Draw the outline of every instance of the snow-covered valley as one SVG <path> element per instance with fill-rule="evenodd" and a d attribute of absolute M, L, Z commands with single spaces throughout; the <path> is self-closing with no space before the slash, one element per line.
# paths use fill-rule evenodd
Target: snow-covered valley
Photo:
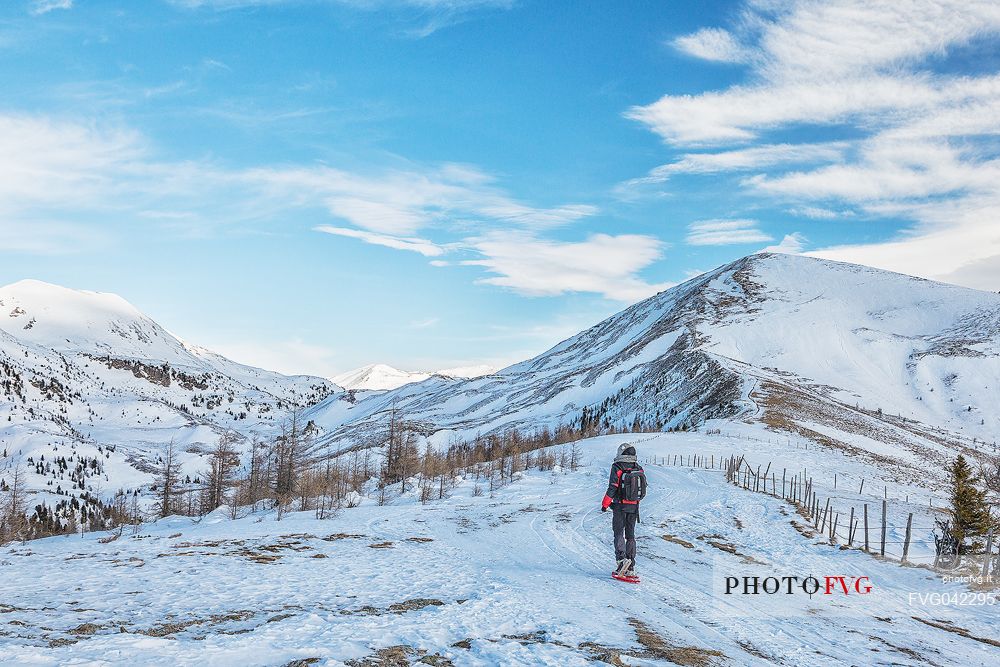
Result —
<path fill-rule="evenodd" d="M 721 469 L 646 465 L 651 488 L 638 531 L 640 586 L 611 580 L 610 518 L 598 507 L 619 435 L 582 441 L 579 470 L 530 471 L 494 493 L 475 496 L 475 479 L 460 479 L 447 498 L 422 505 L 412 493 L 381 507 L 369 499 L 322 521 L 311 512 L 290 513 L 279 520 L 268 510 L 232 522 L 223 509 L 200 519 L 171 517 L 109 542 L 105 534 L 48 538 L 0 550 L 0 664 L 299 665 L 402 665 L 411 663 L 470 665 L 773 665 L 889 664 L 900 665 L 989 665 L 997 660 L 995 606 L 922 605 L 914 594 L 967 592 L 960 584 L 944 584 L 930 571 L 878 560 L 855 549 L 844 550 L 803 534 L 792 524 L 806 524 L 785 502 L 726 484 Z M 870 594 L 723 595 L 718 588 L 727 576 L 869 577 Z M 678 434 L 630 434 L 642 458 L 730 452 L 751 446 L 767 457 L 787 447 L 716 435 Z M 810 451 L 819 478 L 845 464 L 840 451 Z"/>
<path fill-rule="evenodd" d="M 341 379 L 347 386 L 314 376 L 289 377 L 237 363 L 181 340 L 118 297 L 24 281 L 0 289 L 0 492 L 17 486 L 26 511 L 43 517 L 46 533 L 69 533 L 0 547 L 0 664 L 462 665 L 579 664 L 894 664 L 983 665 L 996 663 L 998 648 L 992 592 L 975 604 L 941 604 L 941 594 L 978 594 L 923 567 L 934 561 L 933 526 L 947 500 L 945 464 L 961 452 L 975 464 L 996 456 L 1000 397 L 1000 296 L 848 264 L 762 253 L 726 265 L 638 303 L 529 360 L 477 378 L 410 374 L 372 365 Z M 616 446 L 635 441 L 652 487 L 641 508 L 638 588 L 611 580 L 610 519 L 598 508 Z M 726 483 L 720 463 L 733 454 L 776 484 L 809 478 L 820 502 L 829 498 L 832 537 L 787 501 Z M 873 590 L 842 595 L 725 595 L 718 589 L 730 577 L 868 577 Z M 864 506 L 875 516 L 885 500 L 888 561 L 861 552 L 854 538 Z M 133 504 L 119 532 L 79 531 L 87 507 L 91 519 L 120 499 Z M 177 454 L 170 517 L 160 518 L 167 449 Z M 555 470 L 514 467 L 536 447 L 562 460 Z M 207 479 L 224 459 L 229 471 L 213 503 Z M 564 454 L 575 440 L 581 466 L 571 470 Z M 246 490 L 260 492 L 234 511 Z M 898 564 L 906 541 L 910 566 Z"/>

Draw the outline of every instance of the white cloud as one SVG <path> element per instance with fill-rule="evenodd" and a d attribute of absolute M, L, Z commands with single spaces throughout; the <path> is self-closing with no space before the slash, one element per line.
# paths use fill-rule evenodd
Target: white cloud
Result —
<path fill-rule="evenodd" d="M 477 282 L 501 286 L 529 296 L 552 296 L 572 292 L 593 292 L 618 301 L 631 302 L 647 297 L 670 286 L 666 284 L 650 284 L 638 277 L 637 273 L 661 257 L 664 244 L 656 238 L 640 235 L 619 235 L 595 234 L 580 242 L 564 242 L 541 239 L 528 232 L 494 232 L 466 242 L 481 255 L 482 259 L 466 260 L 461 264 L 484 267 L 497 276 L 483 279 Z"/>
<path fill-rule="evenodd" d="M 804 248 L 807 240 L 801 233 L 795 232 L 790 234 L 785 235 L 782 240 L 778 244 L 765 247 L 758 252 L 770 252 L 792 254 L 799 254 Z"/>
<path fill-rule="evenodd" d="M 851 217 L 855 214 L 849 210 L 839 211 L 831 210 L 826 208 L 814 206 L 802 206 L 794 208 L 789 211 L 791 214 L 812 219 L 823 220 L 829 220 L 844 217 Z"/>
<path fill-rule="evenodd" d="M 836 199 L 860 203 L 930 197 L 968 191 L 991 191 L 996 187 L 1000 161 L 982 161 L 963 156 L 961 151 L 942 142 L 888 141 L 881 140 L 868 143 L 862 148 L 858 161 L 850 164 L 827 166 L 803 172 L 794 172 L 773 177 L 757 175 L 746 182 L 760 191 L 812 199 Z"/>
<path fill-rule="evenodd" d="M 999 94 L 993 77 L 933 76 L 915 69 L 923 60 L 979 38 L 1000 34 L 1000 5 L 990 0 L 939 0 L 935 2 L 872 3 L 859 0 L 834 0 L 822 3 L 805 0 L 790 0 L 775 11 L 762 11 L 763 3 L 750 6 L 747 38 L 754 40 L 751 59 L 755 75 L 751 85 L 736 85 L 724 91 L 689 95 L 668 95 L 647 106 L 633 108 L 628 115 L 643 122 L 671 143 L 719 142 L 751 139 L 760 130 L 795 122 L 830 123 L 861 120 L 876 116 L 921 118 L 927 108 L 992 102 Z"/>
<path fill-rule="evenodd" d="M 406 250 L 416 252 L 425 256 L 435 256 L 443 254 L 445 250 L 441 247 L 425 239 L 409 237 L 409 238 L 389 236 L 353 229 L 323 225 L 314 228 L 314 230 L 334 235 L 356 238 L 371 244 L 378 245 L 400 250 Z"/>
<path fill-rule="evenodd" d="M 67 10 L 73 8 L 73 0 L 34 0 L 31 4 L 31 13 L 35 15 L 41 15 L 58 9 Z"/>
<path fill-rule="evenodd" d="M 672 41 L 672 45 L 680 51 L 698 58 L 713 61 L 736 63 L 743 62 L 747 57 L 747 52 L 729 31 L 719 28 L 704 28 L 690 35 L 678 37 Z"/>
<path fill-rule="evenodd" d="M 324 207 L 332 215 L 367 230 L 387 235 L 411 235 L 423 228 L 436 226 L 458 218 L 486 219 L 528 227 L 552 227 L 566 224 L 596 213 L 596 207 L 585 205 L 567 205 L 550 208 L 532 207 L 516 201 L 494 186 L 490 176 L 479 170 L 465 165 L 447 164 L 430 168 L 413 165 L 406 169 L 393 169 L 368 175 L 353 173 L 325 166 L 268 168 L 254 169 L 227 176 L 257 186 L 265 194 L 299 206 Z"/>
<path fill-rule="evenodd" d="M 689 153 L 674 162 L 656 167 L 645 176 L 627 182 L 626 186 L 631 186 L 663 182 L 676 174 L 709 174 L 733 171 L 741 171 L 785 164 L 816 162 L 834 162 L 840 160 L 847 146 L 846 142 L 829 142 L 810 144 L 786 144 L 765 145 L 720 152 Z"/>
<path fill-rule="evenodd" d="M 721 146 L 713 153 L 690 153 L 632 183 L 663 181 L 676 173 L 757 170 L 741 182 L 748 191 L 791 208 L 791 212 L 818 220 L 863 213 L 868 219 L 888 218 L 908 220 L 911 226 L 885 242 L 841 245 L 808 253 L 977 286 L 1000 284 L 1000 274 L 988 279 L 988 271 L 1000 270 L 1000 201 L 995 184 L 1000 182 L 1000 74 L 990 59 L 963 52 L 960 59 L 949 60 L 964 47 L 986 48 L 1000 36 L 1000 4 L 992 0 L 947 0 L 874 3 L 861 0 L 783 0 L 776 2 L 746 1 L 733 34 L 706 29 L 674 41 L 689 54 L 711 60 L 737 59 L 726 55 L 733 44 L 741 49 L 739 60 L 748 64 L 749 74 L 740 84 L 692 95 L 669 95 L 626 112 L 673 146 Z M 857 137 L 831 145 L 777 141 L 782 132 L 811 137 L 816 126 L 837 127 L 839 136 Z M 777 247 L 803 243 L 790 233 Z M 820 145 L 830 154 L 809 154 Z M 978 69 L 963 68 L 963 63 L 976 61 Z M 769 143 L 755 145 L 765 135 Z"/>
<path fill-rule="evenodd" d="M 123 165 L 135 163 L 144 156 L 143 142 L 137 134 L 120 128 L 107 128 L 23 115 L 0 115 L 0 216 L 11 217 L 28 210 L 63 208 L 97 205 L 117 188 L 115 175 Z"/>
<path fill-rule="evenodd" d="M 697 246 L 754 243 L 770 241 L 772 237 L 760 230 L 756 220 L 746 219 L 713 219 L 698 221 L 689 225 L 689 232 L 686 238 L 688 244 Z"/>
<path fill-rule="evenodd" d="M 534 245 L 526 254 L 542 249 L 558 258 L 564 277 L 575 264 L 564 248 L 585 252 L 606 249 L 613 255 L 635 247 L 638 256 L 630 263 L 614 255 L 611 268 L 594 273 L 609 280 L 607 287 L 566 277 L 552 293 L 574 290 L 613 294 L 626 300 L 650 287 L 630 274 L 651 262 L 649 248 L 660 246 L 648 237 L 594 237 L 585 243 L 567 244 L 546 240 L 538 235 L 595 213 L 597 208 L 581 203 L 538 208 L 518 201 L 496 185 L 491 175 L 469 165 L 449 164 L 430 166 L 405 163 L 400 167 L 358 173 L 323 165 L 287 165 L 235 170 L 209 161 L 167 162 L 157 160 L 140 135 L 129 131 L 65 120 L 0 114 L 0 237 L 9 252 L 62 252 L 86 246 L 87 228 L 60 221 L 100 215 L 116 221 L 105 226 L 149 225 L 191 238 L 209 235 L 224 225 L 250 224 L 259 229 L 288 218 L 292 210 L 324 213 L 350 225 L 315 225 L 315 231 L 436 258 L 431 265 L 448 266 L 444 254 L 460 249 L 485 256 L 484 265 L 507 277 L 488 281 L 520 288 L 524 272 L 515 269 L 487 231 L 497 228 Z M 466 235 L 470 227 L 485 231 L 481 247 L 499 251 L 496 257 L 471 243 L 443 243 L 433 240 L 433 234 Z M 575 271 L 582 274 L 587 268 L 581 264 Z"/>

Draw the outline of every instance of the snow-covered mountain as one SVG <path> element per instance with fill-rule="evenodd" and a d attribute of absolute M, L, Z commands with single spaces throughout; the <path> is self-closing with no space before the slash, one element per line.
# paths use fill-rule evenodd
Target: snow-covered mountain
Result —
<path fill-rule="evenodd" d="M 486 377 L 466 380 L 435 377 L 353 402 L 334 395 L 308 412 L 325 431 L 321 441 L 334 450 L 354 443 L 384 426 L 387 410 L 393 405 L 428 434 L 470 436 L 506 429 L 588 423 L 626 428 L 637 422 L 649 429 L 694 426 L 712 417 L 762 421 L 777 429 L 796 432 L 844 449 L 862 449 L 874 457 L 918 451 L 913 462 L 944 455 L 954 447 L 995 440 L 1000 428 L 1000 415 L 987 407 L 1000 402 L 1000 295 L 947 285 L 861 266 L 782 254 L 756 254 L 723 266 L 636 304 L 538 356 Z"/>
<path fill-rule="evenodd" d="M 400 370 L 385 364 L 372 364 L 339 374 L 332 378 L 333 382 L 347 390 L 370 390 L 379 391 L 396 389 L 404 385 L 423 381 L 435 375 L 456 378 L 471 378 L 484 376 L 496 372 L 498 368 L 487 365 L 478 365 L 452 368 L 431 372 L 415 372 Z"/>
<path fill-rule="evenodd" d="M 245 366 L 181 341 L 120 298 L 27 281 L 0 288 L 0 443 L 23 458 L 72 449 L 80 457 L 100 458 L 102 468 L 93 474 L 106 491 L 150 481 L 149 468 L 169 441 L 177 442 L 197 472 L 199 455 L 228 430 L 245 439 L 275 436 L 295 406 L 318 428 L 314 452 L 320 454 L 379 444 L 392 406 L 433 442 L 445 444 L 452 435 L 468 438 L 512 428 L 527 430 L 568 425 L 594 432 L 610 427 L 658 430 L 697 426 L 710 419 L 754 421 L 906 470 L 916 470 L 955 451 L 998 439 L 1000 416 L 988 407 L 1000 402 L 1000 296 L 859 266 L 790 255 L 758 254 L 728 264 L 632 306 L 534 358 L 481 377 L 459 379 L 457 368 L 418 379 L 382 366 L 367 367 L 342 380 L 349 388 L 405 376 L 408 383 L 393 389 L 342 391 L 330 381 L 307 376 L 291 377 Z M 45 474 L 31 484 L 55 487 L 59 481 Z"/>
<path fill-rule="evenodd" d="M 0 442 L 4 451 L 37 461 L 60 450 L 100 461 L 100 468 L 89 472 L 107 491 L 147 477 L 135 473 L 147 470 L 170 440 L 178 444 L 188 457 L 196 456 L 229 430 L 248 437 L 255 433 L 270 434 L 281 426 L 290 408 L 312 404 L 340 389 L 325 379 L 306 376 L 290 377 L 240 364 L 180 340 L 116 295 L 72 290 L 37 281 L 25 280 L 0 288 Z M 44 475 L 32 485 L 60 487 L 56 480 Z"/>

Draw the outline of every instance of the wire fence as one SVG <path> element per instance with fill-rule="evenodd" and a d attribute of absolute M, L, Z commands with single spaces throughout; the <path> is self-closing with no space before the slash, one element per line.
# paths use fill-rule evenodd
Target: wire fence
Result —
<path fill-rule="evenodd" d="M 671 454 L 646 458 L 647 464 L 716 470 L 725 474 L 726 481 L 751 492 L 760 493 L 789 502 L 805 522 L 799 529 L 808 537 L 820 537 L 844 549 L 858 549 L 881 559 L 898 561 L 901 565 L 925 566 L 943 572 L 960 570 L 987 578 L 1000 571 L 1000 539 L 995 540 L 992 529 L 982 541 L 965 544 L 955 542 L 946 528 L 929 516 L 899 509 L 910 510 L 909 497 L 890 496 L 887 484 L 883 490 L 883 498 L 866 501 L 863 495 L 866 480 L 862 477 L 857 494 L 842 492 L 823 498 L 806 469 L 792 472 L 782 467 L 780 475 L 772 462 L 754 467 L 742 455 L 718 456 L 714 454 Z M 889 518 L 893 514 L 906 517 L 905 523 L 892 523 Z M 835 473 L 833 483 L 835 492 L 843 480 Z M 930 495 L 929 508 L 934 508 L 934 497 Z"/>

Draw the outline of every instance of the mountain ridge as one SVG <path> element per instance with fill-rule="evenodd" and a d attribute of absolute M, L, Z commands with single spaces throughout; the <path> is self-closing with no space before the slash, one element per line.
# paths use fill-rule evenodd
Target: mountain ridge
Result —
<path fill-rule="evenodd" d="M 203 454 L 226 432 L 245 442 L 276 437 L 294 408 L 311 427 L 313 456 L 335 456 L 342 451 L 381 445 L 390 412 L 396 411 L 432 445 L 515 429 L 525 431 L 562 426 L 584 431 L 680 429 L 733 420 L 762 422 L 775 431 L 796 433 L 835 448 L 910 470 L 997 437 L 1000 419 L 986 408 L 1000 396 L 1000 295 L 850 264 L 799 256 L 764 253 L 741 258 L 637 303 L 532 358 L 478 378 L 456 378 L 436 374 L 386 391 L 343 390 L 328 380 L 309 376 L 290 377 L 243 365 L 177 338 L 119 297 L 24 281 L 0 288 L 0 436 L 24 455 L 49 453 L 62 444 L 92 454 L 102 447 L 116 450 L 104 482 L 126 486 L 148 484 L 150 467 L 171 440 L 183 449 L 186 469 L 197 472 Z"/>
<path fill-rule="evenodd" d="M 1000 395 L 987 379 L 1000 376 L 1000 295 L 841 262 L 763 252 L 736 260 L 631 306 L 537 356 L 485 378 L 466 380 L 431 379 L 349 405 L 334 395 L 307 413 L 324 430 L 319 442 L 331 452 L 377 434 L 390 408 L 402 413 L 434 440 L 473 437 L 512 428 L 528 429 L 597 422 L 605 428 L 627 429 L 636 424 L 650 430 L 693 427 L 712 419 L 760 420 L 776 429 L 800 433 L 840 448 L 857 450 L 856 437 L 867 439 L 861 455 L 882 457 L 878 445 L 883 439 L 899 449 L 916 448 L 922 457 L 941 458 L 953 448 L 974 444 L 972 438 L 995 441 L 1000 422 L 982 408 Z"/>

